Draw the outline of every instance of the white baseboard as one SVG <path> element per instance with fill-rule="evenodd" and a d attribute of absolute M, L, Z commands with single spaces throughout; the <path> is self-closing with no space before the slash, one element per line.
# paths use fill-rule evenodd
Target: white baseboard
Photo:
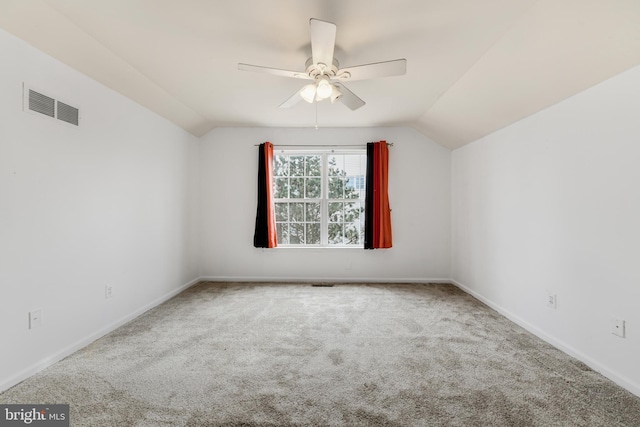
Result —
<path fill-rule="evenodd" d="M 303 283 L 316 282 L 341 283 L 452 283 L 457 287 L 503 315 L 507 318 L 560 350 L 581 361 L 635 395 L 640 396 L 640 385 L 633 382 L 611 369 L 605 366 L 560 340 L 550 335 L 533 325 L 455 280 L 442 278 L 373 278 L 355 277 L 351 278 L 337 277 L 269 277 L 239 276 L 203 276 L 195 279 L 139 308 L 133 312 L 81 339 L 0 383 L 0 392 L 6 390 L 42 370 L 61 360 L 134 319 L 149 310 L 159 305 L 201 281 L 232 282 L 299 282 Z"/>
<path fill-rule="evenodd" d="M 449 282 L 498 312 L 507 318 L 543 340 L 567 354 L 579 360 L 587 365 L 591 368 L 637 396 L 640 396 L 640 385 L 634 382 L 629 380 L 623 376 L 562 341 L 552 336 L 508 310 L 479 294 L 458 281 L 451 279 Z"/>
<path fill-rule="evenodd" d="M 0 383 L 0 392 L 4 391 L 23 381 L 33 375 L 48 367 L 81 349 L 139 316 L 145 312 L 161 304 L 202 280 L 197 278 L 166 294 L 158 298 L 114 322 L 98 330 L 53 354 L 32 365 Z"/>
<path fill-rule="evenodd" d="M 258 276 L 204 276 L 199 279 L 203 281 L 224 282 L 275 282 L 292 283 L 296 282 L 301 283 L 393 283 L 451 283 L 451 279 L 439 278 L 404 278 L 382 277 L 286 277 L 270 276 L 272 277 Z"/>

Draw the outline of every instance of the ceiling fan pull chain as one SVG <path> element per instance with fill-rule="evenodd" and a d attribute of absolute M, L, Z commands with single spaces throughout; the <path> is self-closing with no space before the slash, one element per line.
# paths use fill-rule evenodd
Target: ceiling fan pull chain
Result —
<path fill-rule="evenodd" d="M 315 129 L 318 130 L 318 102 L 315 102 Z"/>

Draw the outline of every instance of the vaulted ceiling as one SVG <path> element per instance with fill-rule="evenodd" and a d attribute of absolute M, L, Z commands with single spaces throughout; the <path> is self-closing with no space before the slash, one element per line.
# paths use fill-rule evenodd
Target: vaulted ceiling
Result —
<path fill-rule="evenodd" d="M 545 108 L 640 63 L 640 0 L 297 0 L 0 0 L 0 27 L 81 72 L 128 97 L 198 136 L 218 126 L 314 126 L 317 118 L 319 126 L 412 126 L 445 147 L 456 148 Z M 367 105 L 353 112 L 339 103 L 298 104 L 288 110 L 277 107 L 305 84 L 302 80 L 238 71 L 238 62 L 303 71 L 310 52 L 309 18 L 316 18 L 337 23 L 335 56 L 343 67 L 402 58 L 408 59 L 407 75 L 346 83 Z"/>

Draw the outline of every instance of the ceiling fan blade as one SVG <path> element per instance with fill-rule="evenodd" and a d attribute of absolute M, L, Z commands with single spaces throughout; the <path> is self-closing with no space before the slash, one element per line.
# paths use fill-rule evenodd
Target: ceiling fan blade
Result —
<path fill-rule="evenodd" d="M 266 67 L 254 65 L 239 63 L 238 65 L 238 69 L 244 71 L 249 71 L 280 76 L 310 80 L 312 78 L 305 72 L 301 72 L 285 70 Z"/>
<path fill-rule="evenodd" d="M 341 83 L 334 83 L 338 87 L 342 94 L 340 101 L 353 111 L 365 105 L 366 103 L 352 92 L 348 89 Z"/>
<path fill-rule="evenodd" d="M 336 35 L 336 24 L 312 18 L 310 19 L 311 39 L 312 59 L 314 64 L 322 63 L 329 67 L 333 64 L 333 59 Z"/>
<path fill-rule="evenodd" d="M 346 81 L 352 81 L 369 79 L 383 77 L 402 75 L 406 74 L 406 69 L 407 63 L 406 59 L 399 59 L 394 60 L 356 66 L 340 69 L 337 74 L 336 78 Z"/>
<path fill-rule="evenodd" d="M 296 104 L 302 100 L 302 98 L 300 94 L 304 88 L 304 85 L 300 90 L 295 93 L 289 98 L 280 105 L 279 108 L 289 108 Z"/>

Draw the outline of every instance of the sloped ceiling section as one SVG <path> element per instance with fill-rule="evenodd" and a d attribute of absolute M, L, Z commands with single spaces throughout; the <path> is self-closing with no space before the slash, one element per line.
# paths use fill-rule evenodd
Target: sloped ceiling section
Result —
<path fill-rule="evenodd" d="M 449 149 L 459 147 L 545 108 L 640 63 L 640 0 L 402 0 L 391 2 L 384 0 L 240 0 L 231 2 L 222 0 L 1 0 L 0 5 L 0 27 L 94 79 L 119 92 L 198 136 L 218 126 L 315 126 L 316 114 L 319 126 L 369 126 L 410 125 Z M 408 61 L 407 75 L 348 83 L 348 87 L 368 104 L 353 112 L 340 103 L 298 104 L 290 109 L 278 109 L 279 105 L 301 87 L 301 80 L 238 71 L 238 62 L 302 71 L 310 52 L 309 19 L 313 17 L 337 23 L 336 56 L 342 67 L 402 58 Z"/>

